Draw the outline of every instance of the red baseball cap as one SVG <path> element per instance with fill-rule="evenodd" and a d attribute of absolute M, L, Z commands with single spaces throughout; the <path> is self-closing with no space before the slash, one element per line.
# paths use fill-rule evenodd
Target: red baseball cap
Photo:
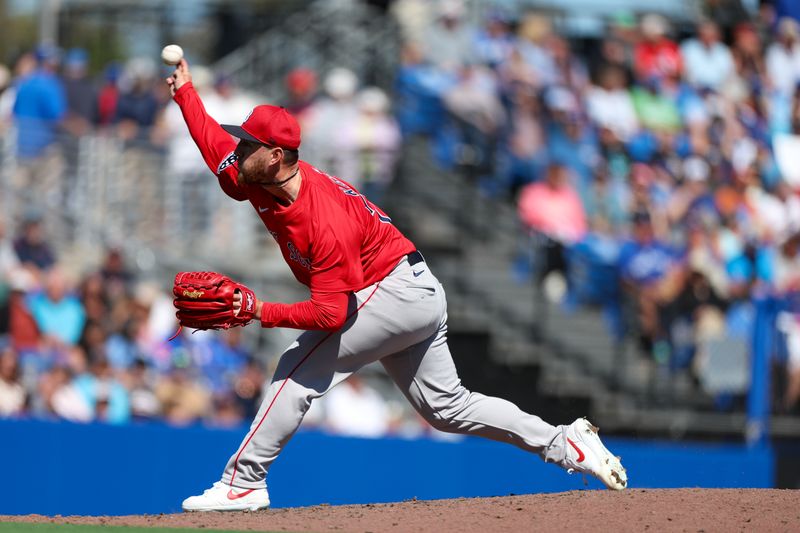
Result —
<path fill-rule="evenodd" d="M 240 126 L 236 125 L 222 125 L 223 129 L 235 137 L 249 141 L 292 150 L 297 150 L 301 142 L 300 126 L 294 117 L 283 107 L 268 105 L 261 105 L 255 107 Z"/>

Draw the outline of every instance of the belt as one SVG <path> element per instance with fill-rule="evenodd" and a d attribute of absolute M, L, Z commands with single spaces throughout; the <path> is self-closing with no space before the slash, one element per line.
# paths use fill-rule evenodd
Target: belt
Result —
<path fill-rule="evenodd" d="M 408 262 L 410 266 L 412 266 L 424 261 L 424 257 L 419 251 L 415 250 L 407 255 Z"/>

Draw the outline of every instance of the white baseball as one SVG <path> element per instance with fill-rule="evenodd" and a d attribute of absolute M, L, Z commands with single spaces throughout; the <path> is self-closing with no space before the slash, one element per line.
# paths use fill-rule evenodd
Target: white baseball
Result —
<path fill-rule="evenodd" d="M 178 45 L 174 44 L 166 45 L 162 50 L 161 55 L 164 64 L 172 66 L 177 65 L 183 57 L 183 52 L 182 48 Z"/>

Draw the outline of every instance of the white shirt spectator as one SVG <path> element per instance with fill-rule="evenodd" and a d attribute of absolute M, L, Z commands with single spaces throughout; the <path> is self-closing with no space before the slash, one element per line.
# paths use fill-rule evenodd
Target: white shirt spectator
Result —
<path fill-rule="evenodd" d="M 78 389 L 70 382 L 58 388 L 54 393 L 51 400 L 53 410 L 55 414 L 64 419 L 75 422 L 88 422 L 95 418 L 92 407 Z"/>
<path fill-rule="evenodd" d="M 366 181 L 385 187 L 390 183 L 394 173 L 394 167 L 400 147 L 401 137 L 399 128 L 394 118 L 389 112 L 389 99 L 379 88 L 369 87 L 360 92 L 357 99 L 358 113 L 351 121 L 342 124 L 340 133 L 345 151 L 340 152 L 341 173 L 342 177 L 358 188 Z"/>
<path fill-rule="evenodd" d="M 588 116 L 597 124 L 610 130 L 621 140 L 626 141 L 639 130 L 638 118 L 629 93 L 626 89 L 607 89 L 597 86 L 591 86 L 586 94 L 586 101 Z"/>
<path fill-rule="evenodd" d="M 7 238 L 5 230 L 5 226 L 1 220 L 0 223 L 0 281 L 4 280 L 8 280 L 11 275 L 20 268 L 20 262 L 12 243 L 11 239 Z"/>
<path fill-rule="evenodd" d="M 733 57 L 728 47 L 721 43 L 717 42 L 706 44 L 695 38 L 685 41 L 681 47 L 681 54 L 683 58 L 686 78 L 689 83 L 697 87 L 719 89 L 732 75 L 734 71 Z"/>
<path fill-rule="evenodd" d="M 338 434 L 357 437 L 378 438 L 384 436 L 390 429 L 390 411 L 386 402 L 377 391 L 363 382 L 358 376 L 352 376 L 347 380 L 334 388 L 325 396 L 325 406 L 327 414 L 326 426 L 329 430 Z"/>
<path fill-rule="evenodd" d="M 439 16 L 427 31 L 422 44 L 426 60 L 439 69 L 453 73 L 457 72 L 471 60 L 473 30 L 465 25 L 463 18 L 463 3 L 459 0 L 441 0 L 439 8 Z"/>
<path fill-rule="evenodd" d="M 16 355 L 12 349 L 6 349 L 0 355 L 0 417 L 12 416 L 21 413 L 25 406 L 26 393 L 24 388 L 20 381 L 18 371 Z"/>
<path fill-rule="evenodd" d="M 794 94 L 795 88 L 800 78 L 800 28 L 795 20 L 788 18 L 782 18 L 778 25 L 776 41 L 766 51 L 766 68 L 768 76 L 775 89 L 790 97 Z"/>

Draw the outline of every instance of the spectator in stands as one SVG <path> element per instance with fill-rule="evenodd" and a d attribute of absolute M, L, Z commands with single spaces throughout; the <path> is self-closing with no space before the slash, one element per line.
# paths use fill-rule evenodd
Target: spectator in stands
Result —
<path fill-rule="evenodd" d="M 188 368 L 174 367 L 171 371 L 160 379 L 155 388 L 155 394 L 162 406 L 164 418 L 168 423 L 176 425 L 188 425 L 198 422 L 211 413 L 211 393 L 192 380 Z"/>
<path fill-rule="evenodd" d="M 317 74 L 315 71 L 309 68 L 298 67 L 289 72 L 286 78 L 285 83 L 287 94 L 287 99 L 285 106 L 298 120 L 302 128 L 304 124 L 305 113 L 312 106 L 317 94 L 318 87 Z"/>
<path fill-rule="evenodd" d="M 46 344 L 54 349 L 59 350 L 69 346 L 75 346 L 79 341 L 85 322 L 85 311 L 79 299 L 72 293 L 72 289 L 66 275 L 60 266 L 54 266 L 46 273 L 44 290 L 29 295 L 28 305 L 35 320 L 38 328 L 44 337 Z"/>
<path fill-rule="evenodd" d="M 703 15 L 709 20 L 713 20 L 721 27 L 729 38 L 730 33 L 737 25 L 750 20 L 750 15 L 743 5 L 742 0 L 704 0 L 701 5 Z M 761 2 L 764 4 L 770 2 Z"/>
<path fill-rule="evenodd" d="M 214 396 L 212 403 L 212 411 L 209 417 L 205 420 L 205 425 L 216 428 L 234 428 L 243 424 L 244 420 L 241 409 L 233 394 L 229 393 Z"/>
<path fill-rule="evenodd" d="M 778 22 L 776 41 L 767 48 L 765 60 L 767 74 L 772 85 L 779 93 L 787 97 L 793 94 L 800 78 L 800 22 L 790 18 L 783 18 Z"/>
<path fill-rule="evenodd" d="M 216 395 L 225 395 L 232 391 L 235 385 L 236 378 L 244 368 L 246 363 L 252 356 L 250 352 L 243 343 L 242 332 L 241 328 L 232 328 L 218 335 L 211 336 L 200 346 L 195 348 L 195 362 L 208 388 Z"/>
<path fill-rule="evenodd" d="M 472 60 L 472 37 L 473 33 L 464 20 L 464 6 L 462 0 L 441 0 L 438 5 L 438 13 L 431 26 L 425 34 L 423 45 L 424 56 L 428 62 L 437 68 L 445 72 L 456 73 L 465 65 Z"/>
<path fill-rule="evenodd" d="M 688 39 L 681 44 L 681 53 L 685 69 L 686 80 L 691 84 L 697 87 L 718 90 L 732 76 L 734 68 L 732 55 L 727 46 L 720 41 L 719 26 L 712 20 L 702 20 L 697 27 L 697 37 Z"/>
<path fill-rule="evenodd" d="M 362 181 L 359 190 L 375 203 L 379 203 L 388 187 L 394 178 L 396 162 L 400 152 L 401 136 L 398 124 L 391 114 L 389 97 L 378 87 L 368 87 L 361 90 L 356 98 L 359 111 L 353 122 L 344 125 L 341 135 L 346 138 L 344 145 L 353 149 L 353 153 L 347 154 L 350 164 L 345 176 L 359 176 Z"/>
<path fill-rule="evenodd" d="M 600 127 L 608 128 L 619 140 L 624 142 L 630 139 L 639 129 L 639 124 L 636 112 L 630 95 L 625 84 L 625 73 L 620 67 L 609 65 L 598 72 L 598 83 L 589 87 L 586 93 L 586 105 L 589 118 Z"/>
<path fill-rule="evenodd" d="M 122 373 L 121 380 L 128 392 L 130 398 L 131 414 L 132 420 L 137 421 L 152 420 L 157 418 L 161 412 L 161 405 L 154 391 L 156 381 L 156 377 L 152 371 L 142 359 L 136 359 L 127 372 Z"/>
<path fill-rule="evenodd" d="M 796 229 L 782 240 L 775 255 L 772 268 L 773 272 L 773 287 L 778 297 L 787 298 L 790 303 L 789 309 L 779 314 L 777 321 L 777 327 L 785 335 L 787 356 L 786 365 L 787 379 L 788 383 L 782 401 L 781 409 L 790 412 L 797 408 L 800 401 L 800 307 L 798 303 L 800 292 L 800 232 Z"/>
<path fill-rule="evenodd" d="M 482 65 L 470 64 L 462 68 L 455 84 L 443 93 L 442 100 L 455 124 L 455 144 L 453 148 L 452 163 L 458 163 L 475 171 L 476 175 L 481 176 L 489 170 L 493 162 L 497 136 L 506 123 L 505 111 L 499 97 L 499 87 L 493 71 Z M 459 154 L 456 147 L 461 145 L 467 146 L 471 155 L 467 156 L 464 150 Z"/>
<path fill-rule="evenodd" d="M 476 58 L 478 63 L 495 68 L 507 62 L 514 50 L 514 37 L 511 31 L 510 23 L 512 22 L 511 15 L 496 7 L 490 11 L 484 19 L 484 25 L 475 34 L 473 41 L 473 48 L 472 55 Z"/>
<path fill-rule="evenodd" d="M 631 193 L 627 182 L 619 175 L 612 173 L 604 159 L 598 167 L 592 186 L 584 201 L 584 206 L 586 213 L 587 225 L 603 234 L 619 235 L 627 225 L 629 215 L 628 211 Z M 614 135 L 607 131 L 609 135 Z"/>
<path fill-rule="evenodd" d="M 64 62 L 62 82 L 65 90 L 67 109 L 63 124 L 64 128 L 75 137 L 86 134 L 94 124 L 98 123 L 97 110 L 97 94 L 92 80 L 88 75 L 88 55 L 86 51 L 80 48 L 74 48 L 67 52 Z"/>
<path fill-rule="evenodd" d="M 117 295 L 123 294 L 129 292 L 132 288 L 134 277 L 125 262 L 123 251 L 119 248 L 115 247 L 111 247 L 106 250 L 106 254 L 99 272 L 99 274 L 103 289 L 112 299 Z"/>
<path fill-rule="evenodd" d="M 109 330 L 113 327 L 111 318 L 109 314 L 110 310 L 107 300 L 102 279 L 98 273 L 90 273 L 82 278 L 78 291 L 79 296 L 85 310 L 87 323 L 95 323 L 102 326 L 103 330 Z"/>
<path fill-rule="evenodd" d="M 570 180 L 568 168 L 559 163 L 552 163 L 548 166 L 544 181 L 528 184 L 521 192 L 518 207 L 519 216 L 525 228 L 530 232 L 541 237 L 542 264 L 537 273 L 541 283 L 552 273 L 557 273 L 562 281 L 566 279 L 567 268 L 566 257 L 566 249 L 583 238 L 587 230 L 586 217 L 582 202 Z M 559 295 L 555 292 L 550 295 L 555 299 L 560 299 Z"/>
<path fill-rule="evenodd" d="M 660 89 L 660 85 L 666 77 L 662 75 L 662 78 L 652 77 L 645 80 L 631 90 L 631 97 L 640 124 L 646 128 L 655 132 L 662 132 L 673 133 L 679 130 L 682 124 L 680 112 L 676 102 L 666 96 Z"/>
<path fill-rule="evenodd" d="M 34 412 L 37 416 L 46 418 L 55 417 L 75 422 L 90 422 L 93 418 L 93 412 L 92 407 L 74 384 L 71 371 L 67 367 L 58 365 L 43 373 L 37 385 L 37 394 L 33 408 Z"/>
<path fill-rule="evenodd" d="M 547 149 L 548 156 L 551 160 L 560 162 L 572 171 L 576 190 L 580 196 L 586 195 L 594 176 L 594 169 L 600 160 L 600 152 L 597 138 L 594 131 L 587 125 L 582 107 L 574 91 L 562 86 L 552 86 L 545 92 L 544 103 L 549 115 L 546 125 Z"/>
<path fill-rule="evenodd" d="M 55 262 L 55 256 L 50 244 L 46 239 L 45 231 L 41 217 L 38 213 L 29 213 L 25 220 L 21 223 L 21 233 L 14 243 L 14 249 L 22 265 L 33 273 L 38 276 L 40 272 L 49 269 Z"/>
<path fill-rule="evenodd" d="M 699 224 L 716 220 L 717 216 L 716 206 L 708 182 L 711 170 L 707 162 L 702 158 L 694 156 L 684 159 L 682 171 L 682 184 L 674 189 L 670 196 L 670 200 L 667 206 L 670 224 L 677 224 L 689 222 Z"/>
<path fill-rule="evenodd" d="M 549 54 L 552 59 L 555 70 L 555 75 L 552 84 L 566 87 L 578 94 L 582 94 L 588 83 L 588 72 L 582 59 L 573 54 L 569 42 L 566 38 L 554 34 L 548 39 L 547 43 Z"/>
<path fill-rule="evenodd" d="M 18 129 L 18 152 L 21 157 L 28 159 L 44 156 L 48 148 L 56 142 L 58 129 L 66 111 L 66 100 L 63 85 L 56 74 L 59 62 L 59 51 L 52 46 L 42 46 L 37 49 L 35 54 L 37 65 L 36 70 L 19 80 L 16 90 L 16 99 L 13 112 L 16 125 Z"/>
<path fill-rule="evenodd" d="M 106 66 L 103 76 L 103 83 L 98 92 L 97 103 L 97 117 L 99 126 L 109 126 L 113 124 L 117 114 L 117 110 L 120 94 L 119 84 L 120 68 L 116 63 L 112 63 Z"/>
<path fill-rule="evenodd" d="M 333 69 L 325 76 L 323 84 L 326 95 L 319 99 L 307 110 L 303 142 L 309 161 L 322 167 L 331 169 L 330 172 L 348 181 L 357 180 L 359 176 L 351 176 L 344 173 L 346 169 L 341 160 L 341 154 L 353 151 L 351 147 L 344 145 L 345 140 L 340 134 L 343 125 L 350 125 L 357 119 L 359 112 L 357 103 L 355 98 L 359 83 L 357 76 L 349 69 L 338 67 Z M 357 188 L 359 183 L 353 183 Z"/>
<path fill-rule="evenodd" d="M 674 251 L 665 243 L 657 239 L 653 227 L 649 213 L 640 211 L 633 214 L 633 238 L 622 245 L 619 257 L 619 268 L 622 284 L 635 316 L 636 330 L 645 348 L 650 349 L 655 341 L 664 335 L 660 328 L 658 311 L 660 305 L 670 293 L 671 288 L 668 277 L 674 274 L 677 261 Z"/>
<path fill-rule="evenodd" d="M 629 87 L 634 80 L 633 69 L 634 47 L 638 39 L 638 34 L 635 17 L 631 13 L 622 12 L 614 15 L 609 22 L 607 31 L 597 46 L 588 51 L 587 63 L 590 69 L 590 74 L 596 83 L 599 78 L 599 73 L 608 68 L 619 69 L 624 75 L 624 86 Z"/>
<path fill-rule="evenodd" d="M 0 219 L 0 282 L 8 281 L 10 276 L 16 271 L 21 268 L 21 264 L 19 258 L 12 242 L 6 232 L 6 224 Z"/>
<path fill-rule="evenodd" d="M 58 136 L 66 110 L 66 100 L 63 86 L 56 74 L 59 61 L 59 51 L 52 46 L 41 46 L 36 51 L 36 69 L 17 79 L 15 86 L 15 100 L 13 110 L 14 123 L 17 130 L 17 150 L 18 162 L 10 181 L 10 191 L 18 201 L 11 204 L 13 217 L 21 217 L 23 209 L 30 206 L 51 209 L 54 217 L 63 215 L 61 205 L 65 191 L 60 179 L 64 162 Z"/>
<path fill-rule="evenodd" d="M 18 269 L 18 261 L 12 247 L 3 236 L 4 227 L 0 221 L 0 344 L 4 341 L 10 330 L 10 321 L 9 310 L 11 287 L 11 275 L 13 275 L 13 271 Z M 9 250 L 12 255 L 8 256 Z"/>
<path fill-rule="evenodd" d="M 265 377 L 263 366 L 257 359 L 249 359 L 235 380 L 234 391 L 244 417 L 249 419 L 255 416 L 261 403 L 261 395 L 262 387 Z"/>
<path fill-rule="evenodd" d="M 111 367 L 105 357 L 100 356 L 90 362 L 88 371 L 77 376 L 73 381 L 73 385 L 81 395 L 93 414 L 93 419 L 114 424 L 123 424 L 129 421 L 131 414 L 130 399 L 127 391 L 115 377 Z"/>
<path fill-rule="evenodd" d="M 508 199 L 516 200 L 519 190 L 524 186 L 534 181 L 545 172 L 547 156 L 545 132 L 543 127 L 544 119 L 539 100 L 533 85 L 519 81 L 513 81 L 509 84 L 507 97 L 510 101 L 509 130 L 506 143 L 500 149 L 503 165 L 498 171 L 498 185 L 508 190 Z M 492 190 L 488 191 L 494 196 L 503 196 L 503 191 Z"/>
<path fill-rule="evenodd" d="M 137 58 L 128 62 L 125 71 L 126 83 L 127 87 L 121 91 L 117 103 L 115 119 L 119 135 L 124 139 L 130 141 L 139 146 L 148 146 L 160 109 L 159 102 L 155 94 L 153 84 L 156 66 L 150 61 L 142 58 Z"/>
<path fill-rule="evenodd" d="M 36 373 L 44 366 L 39 363 L 41 358 L 39 352 L 41 338 L 34 319 L 31 315 L 26 302 L 26 294 L 35 287 L 35 279 L 24 271 L 18 271 L 9 278 L 8 315 L 8 331 L 12 346 L 18 351 L 22 359 L 23 371 L 26 372 L 26 363 L 30 363 L 32 370 L 25 375 L 26 379 L 35 378 L 35 375 L 30 376 L 31 372 Z"/>
<path fill-rule="evenodd" d="M 18 356 L 16 352 L 10 345 L 6 345 L 0 351 L 0 417 L 11 417 L 21 415 L 25 410 L 27 398 L 27 394 L 25 389 L 22 384 L 19 368 Z"/>
<path fill-rule="evenodd" d="M 741 98 L 740 94 L 748 90 L 752 91 L 766 85 L 766 69 L 762 47 L 762 43 L 754 25 L 748 21 L 738 25 L 734 30 L 733 36 L 732 57 L 734 62 L 735 74 L 734 81 L 744 86 L 739 88 L 737 93 L 731 93 L 724 88 L 720 91 L 734 100 Z"/>
<path fill-rule="evenodd" d="M 138 333 L 141 329 L 141 320 L 137 317 L 127 317 L 127 321 L 122 324 L 119 330 L 112 331 L 106 340 L 104 346 L 107 357 L 111 365 L 116 368 L 127 368 L 133 363 L 143 358 L 149 358 L 143 351 L 137 342 L 137 338 Z"/>
<path fill-rule="evenodd" d="M 94 321 L 87 321 L 84 328 L 80 339 L 77 345 L 82 349 L 90 361 L 103 360 L 107 360 L 113 368 L 127 368 L 133 362 L 128 360 L 109 360 L 110 355 L 107 349 L 108 334 L 106 329 L 98 322 Z"/>
<path fill-rule="evenodd" d="M 518 31 L 519 40 L 518 45 L 518 50 L 522 58 L 536 76 L 540 88 L 556 84 L 557 75 L 555 62 L 546 44 L 552 33 L 552 29 L 549 19 L 541 14 L 529 13 L 522 18 Z"/>
<path fill-rule="evenodd" d="M 327 430 L 337 434 L 356 437 L 375 438 L 383 437 L 391 430 L 391 414 L 385 399 L 359 376 L 355 374 L 329 392 L 324 398 L 325 413 L 324 426 Z"/>
<path fill-rule="evenodd" d="M 12 113 L 15 96 L 15 92 L 11 87 L 12 79 L 11 72 L 6 65 L 0 63 L 0 132 L 4 134 L 12 120 Z"/>
<path fill-rule="evenodd" d="M 203 96 L 207 111 L 219 122 L 228 121 L 242 121 L 257 103 L 259 100 L 253 95 L 237 86 L 231 77 L 222 74 L 214 75 L 210 73 L 212 77 L 209 84 L 209 90 Z"/>
<path fill-rule="evenodd" d="M 682 65 L 680 51 L 676 43 L 668 38 L 669 25 L 666 19 L 660 14 L 650 13 L 643 16 L 640 23 L 640 28 L 642 39 L 636 46 L 634 68 L 636 77 L 639 82 L 648 82 L 652 80 L 660 80 L 662 77 L 682 72 Z"/>

